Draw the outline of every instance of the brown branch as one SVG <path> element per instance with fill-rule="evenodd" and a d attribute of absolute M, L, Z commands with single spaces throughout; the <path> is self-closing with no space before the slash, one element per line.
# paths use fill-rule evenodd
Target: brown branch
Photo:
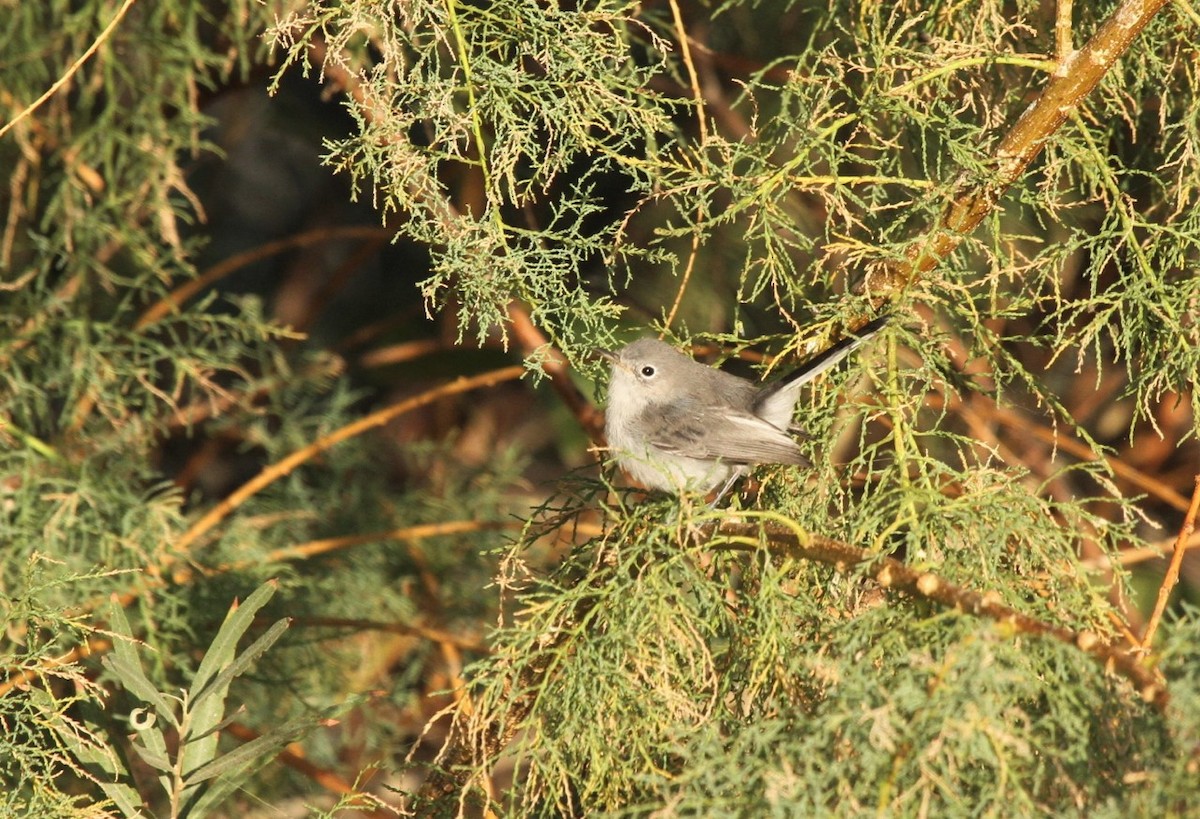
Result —
<path fill-rule="evenodd" d="M 799 533 L 776 523 L 723 523 L 714 534 L 716 538 L 725 537 L 748 539 L 765 544 L 772 554 L 815 561 L 830 565 L 840 572 L 867 575 L 885 588 L 892 589 L 979 617 L 985 617 L 1024 633 L 1051 638 L 1076 647 L 1108 669 L 1114 670 L 1132 683 L 1142 698 L 1162 710 L 1167 705 L 1168 695 L 1164 680 L 1142 653 L 1106 641 L 1094 632 L 1073 630 L 1062 626 L 1046 623 L 1017 611 L 1004 604 L 996 592 L 980 592 L 958 586 L 930 572 L 918 571 L 893 558 L 879 555 L 864 549 L 817 534 Z M 757 548 L 734 542 L 727 546 L 737 549 Z"/>
<path fill-rule="evenodd" d="M 134 330 L 140 330 L 157 321 L 178 308 L 201 291 L 241 268 L 261 260 L 290 250 L 324 242 L 342 239 L 387 240 L 393 236 L 395 232 L 381 228 L 358 226 L 344 226 L 315 229 L 274 241 L 265 243 L 250 250 L 228 257 L 213 265 L 195 278 L 183 283 L 162 300 L 153 305 L 142 314 L 134 325 Z"/>
<path fill-rule="evenodd" d="M 356 798 L 352 805 L 343 804 L 343 808 L 350 809 L 376 819 L 383 819 L 402 815 L 396 808 L 385 803 L 375 795 L 365 792 L 361 785 L 357 785 L 349 782 L 330 770 L 320 767 L 310 761 L 304 756 L 302 748 L 298 744 L 293 743 L 276 754 L 276 759 L 285 766 L 293 769 L 330 792 Z M 225 726 L 224 731 L 244 743 L 249 743 L 262 735 L 252 728 L 237 722 L 232 722 Z"/>
<path fill-rule="evenodd" d="M 414 623 L 386 622 L 345 618 L 319 617 L 292 617 L 292 628 L 328 628 L 349 629 L 359 632 L 375 631 L 417 637 L 435 643 L 447 643 L 463 650 L 484 654 L 490 653 L 491 649 L 484 640 L 456 634 L 445 630 Z"/>
<path fill-rule="evenodd" d="M 1116 457 L 1099 453 L 1086 443 L 1040 423 L 1028 414 L 998 406 L 991 402 L 986 408 L 986 414 L 989 419 L 1012 430 L 1021 436 L 1030 437 L 1048 444 L 1082 461 L 1089 462 L 1103 462 L 1115 475 L 1155 498 L 1181 511 L 1188 509 L 1188 500 L 1172 487 Z M 948 409 L 960 411 L 981 399 L 973 399 L 969 402 L 930 393 L 925 400 L 926 406 L 933 409 Z"/>
<path fill-rule="evenodd" d="M 543 370 L 550 379 L 552 387 L 575 417 L 585 432 L 595 442 L 600 443 L 604 442 L 603 415 L 579 389 L 571 377 L 569 363 L 559 350 L 553 349 L 543 362 Z M 533 323 L 524 305 L 513 301 L 508 307 L 508 315 L 513 336 L 522 352 L 527 356 L 548 344 L 548 339 Z"/>
<path fill-rule="evenodd" d="M 1017 180 L 1053 135 L 1126 51 L 1134 39 L 1165 4 L 1167 0 L 1124 0 L 1083 48 L 1068 55 L 1037 100 L 1024 113 L 995 149 L 992 158 L 995 173 L 984 181 L 970 181 L 964 176 L 957 181 L 955 193 L 936 226 L 925 238 L 910 249 L 904 261 L 881 266 L 869 272 L 859 289 L 879 308 L 899 292 L 941 263 L 995 208 L 1003 192 Z"/>
<path fill-rule="evenodd" d="M 1178 580 L 1183 557 L 1187 550 L 1187 543 L 1195 527 L 1195 522 L 1200 506 L 1200 475 L 1196 475 L 1194 490 L 1191 501 L 1178 535 L 1171 561 L 1159 589 L 1155 606 L 1142 640 L 1142 648 L 1149 649 L 1171 593 Z"/>
<path fill-rule="evenodd" d="M 275 481 L 289 474 L 300 465 L 344 441 L 387 423 L 396 417 L 445 397 L 519 378 L 526 372 L 522 366 L 511 366 L 470 377 L 461 377 L 454 381 L 409 399 L 381 409 L 345 426 L 276 462 L 266 467 L 254 478 L 244 484 L 224 499 L 198 520 L 176 541 L 175 548 L 182 553 L 251 497 Z"/>

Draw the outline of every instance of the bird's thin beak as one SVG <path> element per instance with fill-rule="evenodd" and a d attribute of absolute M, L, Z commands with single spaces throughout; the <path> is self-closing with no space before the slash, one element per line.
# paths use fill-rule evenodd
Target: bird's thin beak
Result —
<path fill-rule="evenodd" d="M 616 354 L 609 350 L 601 348 L 594 348 L 591 353 L 591 357 L 594 359 L 603 359 L 613 364 L 616 364 L 618 360 Z"/>

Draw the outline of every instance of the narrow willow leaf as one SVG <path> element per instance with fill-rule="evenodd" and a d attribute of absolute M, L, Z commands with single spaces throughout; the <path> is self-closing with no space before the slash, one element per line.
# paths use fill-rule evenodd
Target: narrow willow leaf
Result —
<path fill-rule="evenodd" d="M 253 622 L 254 617 L 274 594 L 277 588 L 277 582 L 271 581 L 260 586 L 243 602 L 231 608 L 222 625 L 200 664 L 191 687 L 194 705 L 200 703 L 207 694 L 210 681 L 218 672 L 229 664 L 234 656 L 237 644 Z"/>

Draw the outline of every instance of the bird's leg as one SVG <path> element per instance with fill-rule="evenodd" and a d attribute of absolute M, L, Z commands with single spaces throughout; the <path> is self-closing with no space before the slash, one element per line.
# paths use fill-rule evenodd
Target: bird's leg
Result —
<path fill-rule="evenodd" d="M 710 509 L 716 509 L 738 480 L 744 476 L 746 472 L 745 466 L 734 469 L 730 476 L 722 486 L 715 497 L 708 505 Z"/>

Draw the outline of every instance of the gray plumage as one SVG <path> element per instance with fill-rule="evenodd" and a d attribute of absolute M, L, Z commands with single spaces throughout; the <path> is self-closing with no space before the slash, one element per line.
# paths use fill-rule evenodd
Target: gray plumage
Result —
<path fill-rule="evenodd" d="M 801 387 L 834 365 L 884 327 L 888 316 L 865 325 L 857 337 L 844 339 L 780 381 L 764 386 L 700 363 L 663 342 L 648 338 L 635 341 L 615 352 L 598 350 L 612 365 L 605 426 L 610 450 L 621 467 L 643 486 L 670 492 L 722 490 L 717 500 L 754 464 L 811 465 L 793 438 L 791 423 Z"/>

